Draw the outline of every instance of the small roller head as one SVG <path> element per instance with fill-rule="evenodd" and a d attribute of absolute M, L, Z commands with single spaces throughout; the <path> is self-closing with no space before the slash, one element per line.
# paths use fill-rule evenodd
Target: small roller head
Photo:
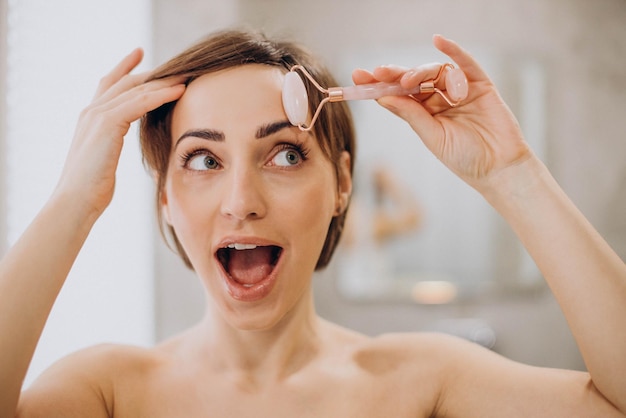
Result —
<path fill-rule="evenodd" d="M 445 77 L 446 91 L 449 98 L 452 102 L 459 102 L 467 98 L 468 94 L 468 82 L 466 77 L 464 73 L 461 69 L 457 68 L 453 68 L 448 71 Z"/>
<path fill-rule="evenodd" d="M 282 100 L 284 109 L 289 121 L 295 126 L 300 126 L 305 124 L 308 116 L 308 97 L 306 88 L 300 75 L 294 71 L 290 71 L 285 76 L 282 93 Z"/>

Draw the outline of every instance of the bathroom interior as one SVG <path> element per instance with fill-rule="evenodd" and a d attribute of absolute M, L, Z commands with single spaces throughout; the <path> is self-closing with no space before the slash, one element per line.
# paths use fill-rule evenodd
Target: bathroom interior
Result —
<path fill-rule="evenodd" d="M 490 1 L 484 0 L 346 0 L 289 1 L 285 0 L 113 0 L 105 2 L 6 0 L 0 6 L 0 249 L 4 254 L 48 197 L 60 172 L 78 113 L 87 103 L 100 77 L 124 54 L 137 45 L 146 49 L 145 70 L 156 66 L 211 31 L 234 26 L 258 29 L 268 34 L 302 42 L 325 61 L 342 85 L 351 85 L 351 70 L 390 63 L 411 66 L 447 59 L 430 42 L 437 32 L 457 41 L 479 59 L 518 118 L 526 137 L 566 192 L 624 261 L 626 256 L 626 2 L 619 0 Z M 432 331 L 452 333 L 479 343 L 511 359 L 533 365 L 584 370 L 584 364 L 562 314 L 535 265 L 504 222 L 476 193 L 453 176 L 428 152 L 408 126 L 371 101 L 351 103 L 358 137 L 355 189 L 345 238 L 329 267 L 314 276 L 315 306 L 322 317 L 372 336 L 387 332 Z M 199 281 L 163 243 L 156 225 L 151 179 L 142 166 L 136 139 L 130 134 L 122 157 L 115 199 L 90 236 L 53 311 L 33 361 L 27 382 L 56 359 L 81 347 L 107 341 L 151 346 L 195 323 L 203 315 L 204 291 Z"/>

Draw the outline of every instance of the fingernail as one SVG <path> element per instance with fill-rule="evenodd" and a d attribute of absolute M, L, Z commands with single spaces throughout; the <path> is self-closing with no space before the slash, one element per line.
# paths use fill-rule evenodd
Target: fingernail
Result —
<path fill-rule="evenodd" d="M 415 76 L 417 72 L 415 69 L 410 69 L 402 76 L 402 80 L 409 80 Z"/>

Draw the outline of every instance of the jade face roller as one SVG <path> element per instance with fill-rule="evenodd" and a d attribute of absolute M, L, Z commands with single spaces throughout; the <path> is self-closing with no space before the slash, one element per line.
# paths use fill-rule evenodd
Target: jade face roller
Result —
<path fill-rule="evenodd" d="M 437 75 L 434 79 L 422 82 L 417 88 L 409 90 L 401 87 L 399 83 L 391 83 L 383 82 L 345 87 L 331 87 L 326 89 L 319 85 L 306 69 L 300 65 L 294 65 L 285 77 L 282 93 L 283 106 L 289 120 L 294 126 L 298 126 L 302 131 L 308 131 L 312 128 L 325 102 L 337 102 L 347 100 L 377 99 L 386 96 L 393 95 L 397 96 L 430 93 L 438 93 L 453 108 L 468 96 L 468 82 L 462 70 L 456 68 L 450 63 L 442 65 Z M 317 108 L 309 125 L 306 125 L 309 109 L 307 91 L 302 78 L 298 72 L 302 73 L 319 91 L 326 95 Z M 443 90 L 436 87 L 445 70 L 445 86 Z"/>

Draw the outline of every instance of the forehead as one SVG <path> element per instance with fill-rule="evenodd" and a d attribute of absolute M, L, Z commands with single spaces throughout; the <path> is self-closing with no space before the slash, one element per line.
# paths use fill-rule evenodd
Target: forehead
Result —
<path fill-rule="evenodd" d="M 176 137 L 176 132 L 192 127 L 196 128 L 207 127 L 226 130 L 229 126 L 236 125 L 242 126 L 249 122 L 254 126 L 265 122 L 286 119 L 282 104 L 281 94 L 284 77 L 284 72 L 279 68 L 256 64 L 250 64 L 204 75 L 191 82 L 183 95 L 176 104 L 172 117 L 172 132 Z"/>

